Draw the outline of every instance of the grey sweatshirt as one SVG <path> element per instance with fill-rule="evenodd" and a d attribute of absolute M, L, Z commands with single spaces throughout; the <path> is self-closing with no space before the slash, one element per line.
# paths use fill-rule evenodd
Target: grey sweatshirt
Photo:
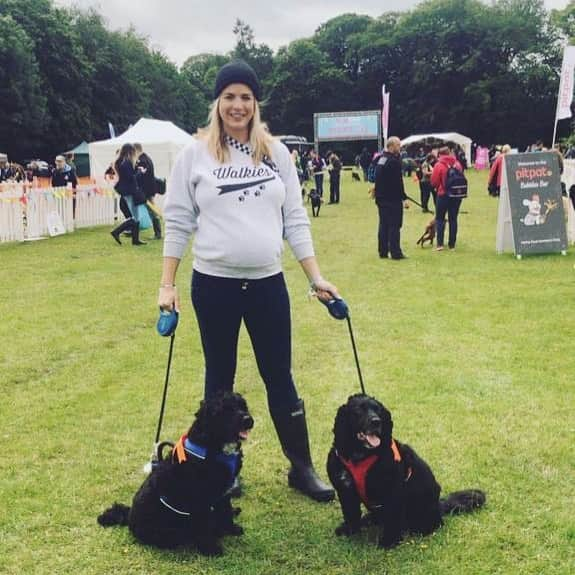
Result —
<path fill-rule="evenodd" d="M 223 277 L 257 279 L 280 273 L 284 236 L 298 261 L 314 255 L 309 219 L 302 203 L 301 190 L 296 170 L 287 148 L 280 141 L 273 141 L 272 158 L 278 171 L 263 163 L 255 166 L 250 156 L 229 145 L 230 163 L 220 164 L 209 152 L 205 141 L 195 138 L 177 157 L 169 182 L 164 207 L 165 228 L 164 255 L 181 259 L 193 233 L 194 269 L 202 273 Z"/>

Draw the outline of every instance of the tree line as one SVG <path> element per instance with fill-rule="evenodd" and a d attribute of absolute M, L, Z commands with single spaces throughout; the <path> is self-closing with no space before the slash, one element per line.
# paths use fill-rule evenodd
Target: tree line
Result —
<path fill-rule="evenodd" d="M 431 131 L 458 131 L 483 144 L 507 142 L 520 147 L 539 139 L 551 141 L 563 47 L 575 34 L 575 0 L 562 11 L 546 11 L 542 0 L 496 0 L 487 5 L 479 0 L 427 0 L 408 12 L 386 12 L 377 18 L 354 14 L 341 15 L 325 21 L 310 38 L 295 40 L 275 53 L 267 45 L 257 43 L 250 24 L 238 20 L 233 30 L 237 42 L 229 54 L 208 53 L 190 56 L 179 68 L 133 29 L 112 32 L 99 12 L 55 7 L 50 0 L 0 0 L 0 150 L 17 159 L 52 156 L 82 141 L 108 138 L 108 121 L 120 132 L 143 116 L 170 120 L 191 133 L 205 122 L 217 69 L 232 58 L 242 57 L 254 67 L 264 85 L 264 116 L 274 134 L 298 134 L 313 139 L 313 112 L 380 109 L 382 82 L 391 93 L 390 131 L 400 136 Z M 570 128 L 562 122 L 558 134 L 566 135 Z"/>

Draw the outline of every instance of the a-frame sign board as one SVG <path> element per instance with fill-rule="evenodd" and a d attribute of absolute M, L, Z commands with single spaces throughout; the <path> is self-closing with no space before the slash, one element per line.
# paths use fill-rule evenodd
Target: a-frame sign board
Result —
<path fill-rule="evenodd" d="M 513 250 L 519 260 L 525 254 L 550 253 L 566 254 L 567 246 L 567 238 L 560 180 L 560 173 L 558 157 L 553 151 L 521 154 L 509 154 L 504 157 L 497 228 L 496 248 L 497 254 Z"/>

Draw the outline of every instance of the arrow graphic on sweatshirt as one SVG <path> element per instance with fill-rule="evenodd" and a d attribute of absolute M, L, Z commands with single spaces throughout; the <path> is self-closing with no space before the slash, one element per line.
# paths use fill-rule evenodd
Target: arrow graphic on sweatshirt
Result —
<path fill-rule="evenodd" d="M 229 184 L 216 187 L 220 190 L 219 195 L 255 187 L 261 184 L 274 180 L 275 178 L 274 176 L 267 178 L 258 180 L 251 182 L 247 182 L 236 184 Z"/>

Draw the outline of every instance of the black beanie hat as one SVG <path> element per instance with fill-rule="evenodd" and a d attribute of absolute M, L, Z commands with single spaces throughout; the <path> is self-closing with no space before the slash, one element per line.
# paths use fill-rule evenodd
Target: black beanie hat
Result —
<path fill-rule="evenodd" d="M 235 60 L 223 66 L 219 71 L 216 77 L 214 92 L 214 99 L 217 99 L 221 93 L 228 85 L 236 83 L 247 85 L 252 91 L 256 100 L 260 101 L 261 93 L 261 87 L 257 76 L 254 70 L 244 60 Z"/>

